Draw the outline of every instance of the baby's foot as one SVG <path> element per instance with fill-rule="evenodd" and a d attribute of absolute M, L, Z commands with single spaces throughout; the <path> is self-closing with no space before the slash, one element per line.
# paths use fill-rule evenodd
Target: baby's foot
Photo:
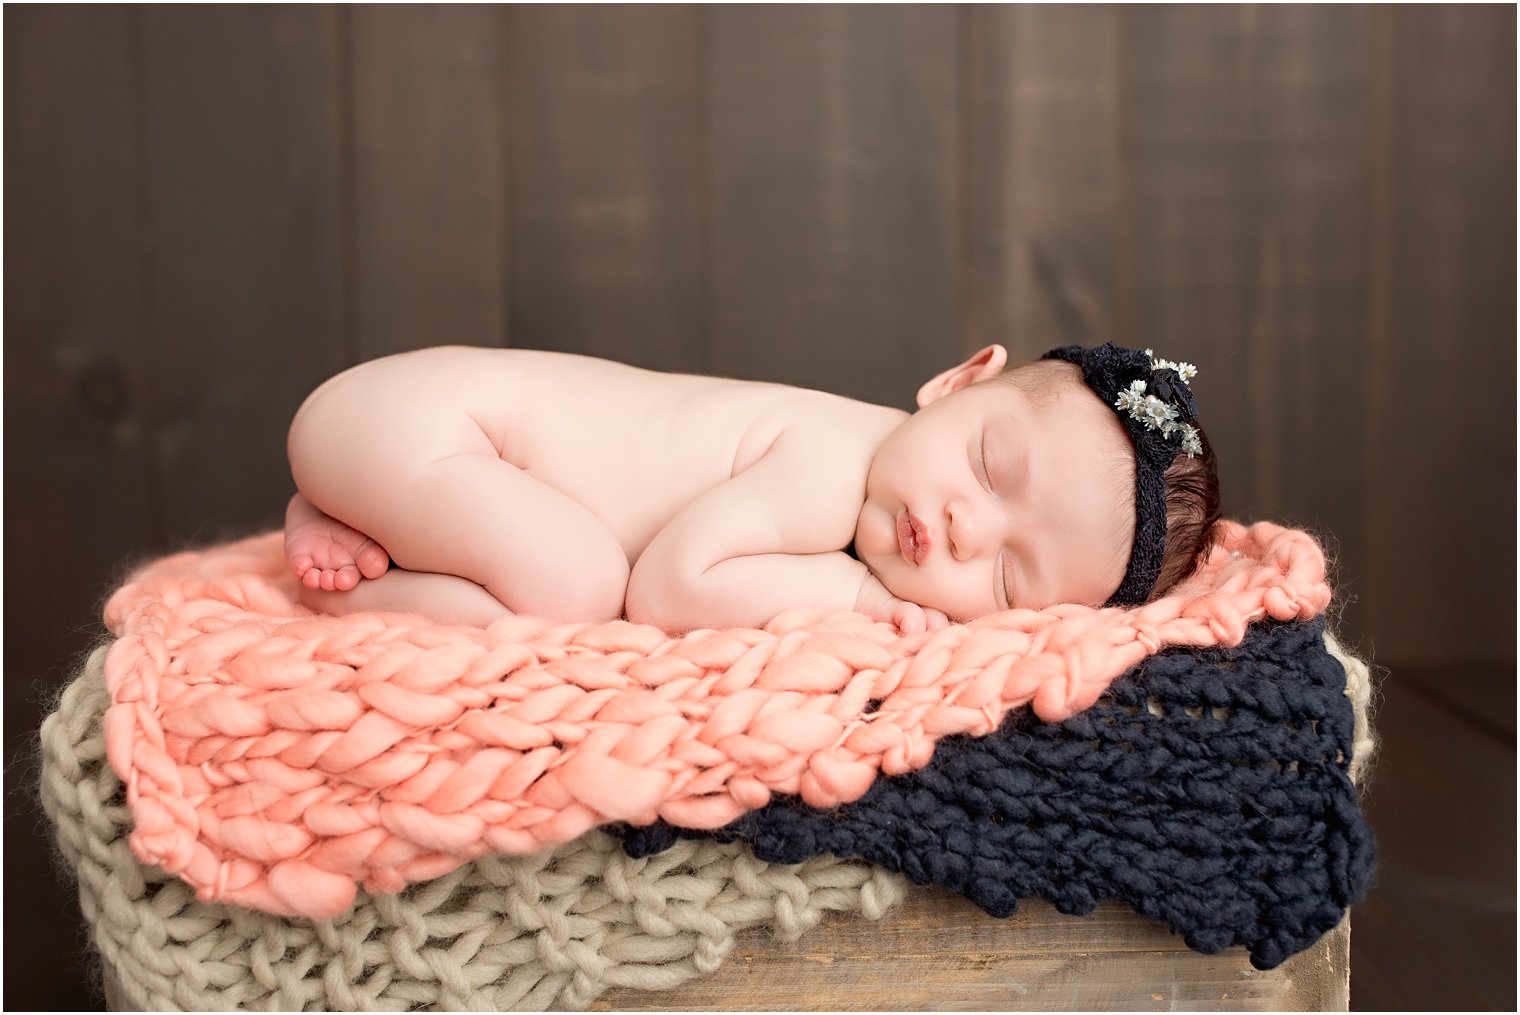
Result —
<path fill-rule="evenodd" d="M 387 552 L 368 536 L 325 514 L 286 527 L 285 552 L 294 575 L 306 588 L 333 591 L 344 591 L 354 588 L 362 578 L 377 578 L 387 572 L 390 560 Z"/>

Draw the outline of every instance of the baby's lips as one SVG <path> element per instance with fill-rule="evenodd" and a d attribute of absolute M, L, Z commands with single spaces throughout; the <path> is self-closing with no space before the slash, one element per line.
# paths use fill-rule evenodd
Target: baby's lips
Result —
<path fill-rule="evenodd" d="M 932 540 L 927 530 L 927 526 L 909 511 L 905 509 L 897 520 L 897 531 L 900 550 L 905 559 L 917 565 L 922 563 L 932 546 Z"/>

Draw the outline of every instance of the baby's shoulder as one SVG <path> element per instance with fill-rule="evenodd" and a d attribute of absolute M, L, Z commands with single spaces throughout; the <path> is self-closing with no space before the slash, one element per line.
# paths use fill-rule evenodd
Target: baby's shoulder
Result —
<path fill-rule="evenodd" d="M 839 395 L 808 389 L 792 389 L 796 396 L 780 402 L 782 423 L 786 432 L 826 445 L 830 437 L 835 436 L 855 442 L 863 439 L 878 442 L 886 432 L 898 425 L 908 414 L 900 410 Z"/>
<path fill-rule="evenodd" d="M 899 410 L 822 392 L 796 389 L 793 396 L 778 400 L 754 429 L 755 439 L 768 457 L 784 457 L 799 474 L 815 474 L 835 470 L 843 477 L 865 469 L 880 444 L 907 414 Z"/>

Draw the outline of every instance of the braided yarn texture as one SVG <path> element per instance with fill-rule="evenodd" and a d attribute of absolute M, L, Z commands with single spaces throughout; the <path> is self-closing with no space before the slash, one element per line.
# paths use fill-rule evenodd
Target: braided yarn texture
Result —
<path fill-rule="evenodd" d="M 992 736 L 945 738 L 928 767 L 877 782 L 861 800 L 826 811 L 784 798 L 708 833 L 662 825 L 626 831 L 629 854 L 648 857 L 686 835 L 747 842 L 760 858 L 786 863 L 826 854 L 865 858 L 923 884 L 938 884 L 966 896 L 995 917 L 1012 914 L 1021 898 L 1042 897 L 1066 914 L 1083 915 L 1110 898 L 1167 924 L 1197 951 L 1209 953 L 1244 944 L 1257 968 L 1272 968 L 1334 928 L 1369 887 L 1375 843 L 1350 776 L 1355 751 L 1371 754 L 1365 664 L 1358 674 L 1332 656 L 1318 622 L 1259 623 L 1237 647 L 1159 653 L 1113 684 L 1092 708 L 1060 723 L 1043 723 L 1027 712 L 1013 713 Z"/>
<path fill-rule="evenodd" d="M 991 734 L 1009 712 L 1027 705 L 1043 720 L 1064 720 L 1092 704 L 1115 677 L 1162 647 L 1237 645 L 1253 620 L 1311 619 L 1330 602 L 1323 553 L 1305 533 L 1264 524 L 1226 526 L 1206 565 L 1170 595 L 1140 608 L 1013 610 L 910 637 L 858 614 L 791 610 L 762 629 L 703 630 L 673 637 L 654 627 L 625 623 L 553 625 L 518 616 L 482 628 L 442 626 L 410 614 L 315 615 L 300 605 L 276 533 L 157 561 L 139 572 L 106 603 L 106 623 L 118 636 L 104 663 L 111 703 L 104 720 L 108 760 L 127 787 L 136 856 L 186 879 L 203 901 L 224 900 L 281 914 L 329 918 L 347 909 L 360 882 L 374 894 L 429 880 L 487 853 L 531 854 L 613 821 L 716 829 L 786 793 L 821 808 L 860 799 L 880 774 L 900 775 L 926 766 L 942 737 Z"/>
<path fill-rule="evenodd" d="M 743 845 L 689 842 L 649 860 L 629 859 L 610 836 L 595 831 L 559 848 L 524 857 L 487 857 L 398 894 L 361 895 L 337 920 L 317 922 L 198 901 L 185 882 L 137 862 L 126 842 L 131 821 L 122 784 L 107 765 L 100 721 L 108 703 L 102 672 L 104 648 L 95 654 L 43 726 L 42 802 L 55 827 L 59 852 L 77 879 L 81 906 L 102 959 L 120 981 L 126 1003 L 140 1010 L 583 1010 L 609 987 L 667 990 L 720 967 L 741 930 L 764 926 L 783 939 L 794 939 L 834 911 L 878 919 L 904 896 L 904 879 L 862 862 L 821 857 L 785 867 L 756 860 Z"/>

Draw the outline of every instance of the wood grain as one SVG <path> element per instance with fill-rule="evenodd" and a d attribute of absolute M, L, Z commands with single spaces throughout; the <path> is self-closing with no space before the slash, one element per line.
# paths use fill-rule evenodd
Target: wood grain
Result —
<path fill-rule="evenodd" d="M 353 218 L 345 238 L 352 246 L 355 345 L 348 357 L 357 361 L 414 348 L 453 343 L 495 347 L 505 343 L 505 144 L 499 71 L 500 13 L 488 6 L 356 5 L 340 13 L 340 40 L 348 39 L 353 106 L 343 129 L 352 131 L 352 152 L 345 182 Z"/>
<path fill-rule="evenodd" d="M 508 286 L 513 344 L 612 357 L 653 369 L 705 372 L 712 366 L 708 330 L 707 137 L 705 12 L 697 7 L 578 6 L 517 6 L 507 15 L 505 72 L 510 136 L 511 273 Z"/>
<path fill-rule="evenodd" d="M 1458 15 L 1437 7 L 1411 6 L 1382 11 L 1387 41 L 1386 145 L 1376 161 L 1388 175 L 1378 210 L 1381 277 L 1374 292 L 1376 329 L 1369 337 L 1380 351 L 1368 407 L 1368 440 L 1362 449 L 1367 496 L 1359 520 L 1372 547 L 1362 576 L 1367 598 L 1367 630 L 1378 632 L 1378 650 L 1388 658 L 1424 665 L 1445 658 L 1483 659 L 1479 643 L 1499 633 L 1512 642 L 1516 616 L 1514 490 L 1516 337 L 1515 284 L 1515 89 L 1494 84 L 1515 79 L 1515 8 L 1465 6 Z"/>
<path fill-rule="evenodd" d="M 153 411 L 141 366 L 144 337 L 142 284 L 147 263 L 141 220 L 142 150 L 135 85 L 133 14 L 122 8 L 103 19 L 76 8 L 38 6 L 7 20 L 6 140 L 11 142 L 5 177 L 7 216 L 5 422 L 8 434 L 5 472 L 12 494 L 6 514 L 6 577 L 25 589 L 35 622 L 24 626 L 37 636 L 7 640 L 6 702 L 11 703 L 45 672 L 60 673 L 66 662 L 56 656 L 58 632 L 97 621 L 92 607 L 108 590 L 109 573 L 127 556 L 159 542 L 162 529 L 147 456 Z"/>
<path fill-rule="evenodd" d="M 969 8 L 965 16 L 965 128 L 962 144 L 964 195 L 964 354 L 993 341 L 1008 345 L 1012 362 L 1028 361 L 1061 344 L 1126 341 L 1117 323 L 1116 246 L 1122 179 L 1119 145 L 1119 19 L 1116 9 L 1100 6 L 984 5 Z"/>
<path fill-rule="evenodd" d="M 153 455 L 163 483 L 164 526 L 175 541 L 204 541 L 278 523 L 292 488 L 284 447 L 289 421 L 305 395 L 343 364 L 339 340 L 345 329 L 338 150 L 338 52 L 334 11 L 317 7 L 147 7 L 142 10 L 147 212 L 154 247 L 147 287 L 147 369 L 159 414 Z"/>
<path fill-rule="evenodd" d="M 1252 473 L 1249 499 L 1241 514 L 1297 524 L 1339 539 L 1342 558 L 1353 571 L 1366 556 L 1356 527 L 1334 534 L 1326 515 L 1340 505 L 1353 511 L 1363 495 L 1359 476 L 1344 468 L 1344 449 L 1322 435 L 1336 432 L 1350 446 L 1361 445 L 1367 422 L 1357 362 L 1363 359 L 1368 275 L 1366 186 L 1371 96 L 1369 86 L 1374 57 L 1364 9 L 1332 7 L 1290 7 L 1260 19 L 1252 93 L 1253 140 L 1248 179 L 1254 212 L 1252 277 L 1245 336 L 1246 418 Z"/>
<path fill-rule="evenodd" d="M 1024 903 L 1014 916 L 1000 920 L 988 916 L 966 900 L 935 889 L 913 888 L 901 909 L 874 923 L 857 918 L 832 917 L 794 943 L 780 943 L 759 932 L 747 932 L 718 972 L 674 990 L 651 992 L 622 988 L 603 994 L 594 1008 L 624 1010 L 1161 1010 L 1208 1008 L 1246 1010 L 1346 1010 L 1348 997 L 1348 922 L 1275 970 L 1253 969 L 1242 948 L 1209 957 L 1189 950 L 1161 924 L 1150 921 L 1117 904 L 1105 904 L 1084 918 L 1064 916 L 1039 900 Z"/>
<path fill-rule="evenodd" d="M 34 738 L 47 700 L 63 685 L 100 628 L 98 608 L 126 562 L 163 541 L 162 517 L 147 456 L 153 409 L 142 376 L 142 285 L 146 263 L 140 215 L 143 152 L 137 107 L 134 13 L 126 7 L 103 9 L 51 5 L 5 9 L 5 353 L 5 610 L 4 671 L 6 843 L 4 877 L 12 913 L 26 912 L 25 931 L 13 924 L 5 960 L 12 1007 L 70 1009 L 82 987 L 80 964 L 69 945 L 81 939 L 79 906 L 59 884 L 40 831 L 46 825 L 31 799 L 38 775 Z"/>
<path fill-rule="evenodd" d="M 952 7 L 720 6 L 711 9 L 712 286 L 715 369 L 723 374 L 798 384 L 908 408 L 920 383 L 958 360 L 958 15 Z"/>
<path fill-rule="evenodd" d="M 1229 516 L 1251 511 L 1259 486 L 1257 461 L 1275 454 L 1276 441 L 1258 446 L 1250 415 L 1251 320 L 1260 269 L 1253 86 L 1260 61 L 1261 22 L 1254 8 L 1213 6 L 1202 8 L 1125 8 L 1122 17 L 1121 137 L 1126 195 L 1120 228 L 1125 318 L 1133 329 L 1127 344 L 1154 348 L 1162 355 L 1203 365 L 1196 386 L 1204 422 L 1218 456 L 1224 508 Z"/>

